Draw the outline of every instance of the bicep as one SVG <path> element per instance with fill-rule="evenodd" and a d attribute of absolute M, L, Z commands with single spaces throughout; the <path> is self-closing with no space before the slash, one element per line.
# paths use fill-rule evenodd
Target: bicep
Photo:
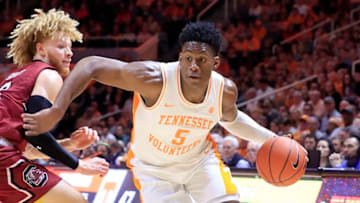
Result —
<path fill-rule="evenodd" d="M 94 79 L 106 85 L 114 86 L 118 88 L 124 89 L 130 91 L 134 91 L 138 92 L 142 95 L 145 95 L 159 88 L 156 87 L 161 87 L 162 81 L 162 75 L 160 65 L 160 63 L 148 61 L 140 62 L 125 63 L 117 60 L 104 58 L 100 60 L 99 64 L 97 64 L 98 68 L 96 68 Z"/>
<path fill-rule="evenodd" d="M 43 97 L 47 99 L 52 103 L 54 103 L 54 102 L 63 82 L 61 76 L 54 70 L 48 69 L 44 69 L 44 70 L 40 72 L 37 78 L 31 94 L 32 96 L 34 95 L 38 95 Z"/>
<path fill-rule="evenodd" d="M 238 109 L 237 108 L 236 104 L 238 93 L 235 83 L 228 79 L 225 79 L 224 82 L 223 98 L 222 103 L 222 116 L 221 121 L 233 121 L 236 117 Z"/>

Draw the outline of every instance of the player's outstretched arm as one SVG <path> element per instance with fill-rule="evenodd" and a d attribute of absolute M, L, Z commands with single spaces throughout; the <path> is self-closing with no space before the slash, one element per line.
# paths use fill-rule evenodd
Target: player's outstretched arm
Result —
<path fill-rule="evenodd" d="M 80 172 L 86 174 L 104 174 L 107 172 L 109 164 L 103 159 L 93 159 L 84 161 L 80 160 L 65 149 L 65 147 L 58 143 L 51 133 L 47 132 L 33 135 L 25 135 L 24 138 L 38 150 L 50 157 L 60 161 L 67 166 Z M 47 108 L 51 107 L 62 84 L 62 78 L 55 70 L 46 69 L 41 72 L 37 78 L 33 90 L 29 99 L 27 102 L 25 111 L 31 114 Z M 77 131 L 77 134 L 84 132 L 89 134 L 88 139 L 81 139 L 82 136 L 73 136 L 71 139 L 79 141 L 76 145 L 85 146 L 91 141 L 96 139 L 96 133 L 93 137 L 93 133 L 85 129 Z"/>
<path fill-rule="evenodd" d="M 277 135 L 269 130 L 263 127 L 256 122 L 246 114 L 238 110 L 236 105 L 237 95 L 238 91 L 236 86 L 231 80 L 225 79 L 223 96 L 222 113 L 222 118 L 219 125 L 221 125 L 232 134 L 240 137 L 247 140 L 256 142 L 262 144 L 267 140 Z"/>
<path fill-rule="evenodd" d="M 150 101 L 155 100 L 161 91 L 162 85 L 162 80 L 161 69 L 159 63 L 153 62 L 139 62 L 127 63 L 117 60 L 102 57 L 92 56 L 80 60 L 76 65 L 65 81 L 60 91 L 52 108 L 44 110 L 35 114 L 23 114 L 24 126 L 27 135 L 33 135 L 45 132 L 51 129 L 61 119 L 69 105 L 77 96 L 83 92 L 91 80 L 95 80 L 104 84 L 130 91 L 135 91 L 140 93 L 146 101 Z"/>

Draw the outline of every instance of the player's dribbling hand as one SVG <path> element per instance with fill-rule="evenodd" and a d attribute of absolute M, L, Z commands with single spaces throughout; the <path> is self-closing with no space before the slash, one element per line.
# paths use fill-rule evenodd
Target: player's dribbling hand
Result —
<path fill-rule="evenodd" d="M 86 148 L 91 145 L 94 141 L 98 141 L 99 139 L 99 137 L 97 131 L 87 127 L 87 126 L 80 128 L 71 134 L 70 138 L 70 142 L 74 149 L 75 150 L 85 149 Z"/>
<path fill-rule="evenodd" d="M 23 123 L 24 121 L 23 127 L 26 131 L 25 130 L 25 135 L 30 136 L 38 135 L 47 132 L 52 129 L 61 118 L 62 116 L 63 115 L 52 108 L 47 108 L 49 109 L 45 109 L 33 114 L 25 113 L 20 116 L 23 118 Z"/>
<path fill-rule="evenodd" d="M 75 171 L 77 171 L 82 174 L 87 175 L 104 175 L 108 172 L 109 168 L 109 163 L 104 159 L 97 157 L 96 157 L 89 159 L 85 159 L 79 160 L 79 164 Z"/>

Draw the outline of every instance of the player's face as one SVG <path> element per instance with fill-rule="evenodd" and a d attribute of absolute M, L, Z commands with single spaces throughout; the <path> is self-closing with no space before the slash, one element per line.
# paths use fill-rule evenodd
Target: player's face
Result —
<path fill-rule="evenodd" d="M 218 67 L 220 60 L 218 56 L 216 56 L 215 52 L 208 44 L 200 42 L 191 41 L 185 43 L 182 48 L 182 50 L 179 56 L 179 59 L 181 70 L 180 72 L 182 81 L 186 83 L 195 84 L 195 85 L 201 83 L 208 82 L 210 78 L 212 70 Z"/>
<path fill-rule="evenodd" d="M 71 49 L 72 47 L 72 43 L 70 37 L 61 33 L 57 33 L 52 39 L 45 40 L 45 41 L 41 43 L 43 48 L 42 51 L 43 57 L 46 62 L 50 65 L 55 67 L 60 74 L 60 75 L 65 76 L 69 74 L 70 70 L 71 56 L 72 58 L 73 53 Z"/>

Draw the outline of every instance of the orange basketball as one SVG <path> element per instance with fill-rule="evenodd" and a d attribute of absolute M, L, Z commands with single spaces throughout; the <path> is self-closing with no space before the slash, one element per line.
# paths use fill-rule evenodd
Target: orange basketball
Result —
<path fill-rule="evenodd" d="M 256 163 L 256 167 L 258 172 L 263 179 L 267 182 L 273 185 L 278 186 L 287 186 L 293 184 L 300 179 L 305 172 L 306 167 L 307 163 L 307 155 L 305 151 L 301 145 L 294 140 L 287 137 L 275 137 L 268 140 L 262 145 L 257 154 Z"/>

